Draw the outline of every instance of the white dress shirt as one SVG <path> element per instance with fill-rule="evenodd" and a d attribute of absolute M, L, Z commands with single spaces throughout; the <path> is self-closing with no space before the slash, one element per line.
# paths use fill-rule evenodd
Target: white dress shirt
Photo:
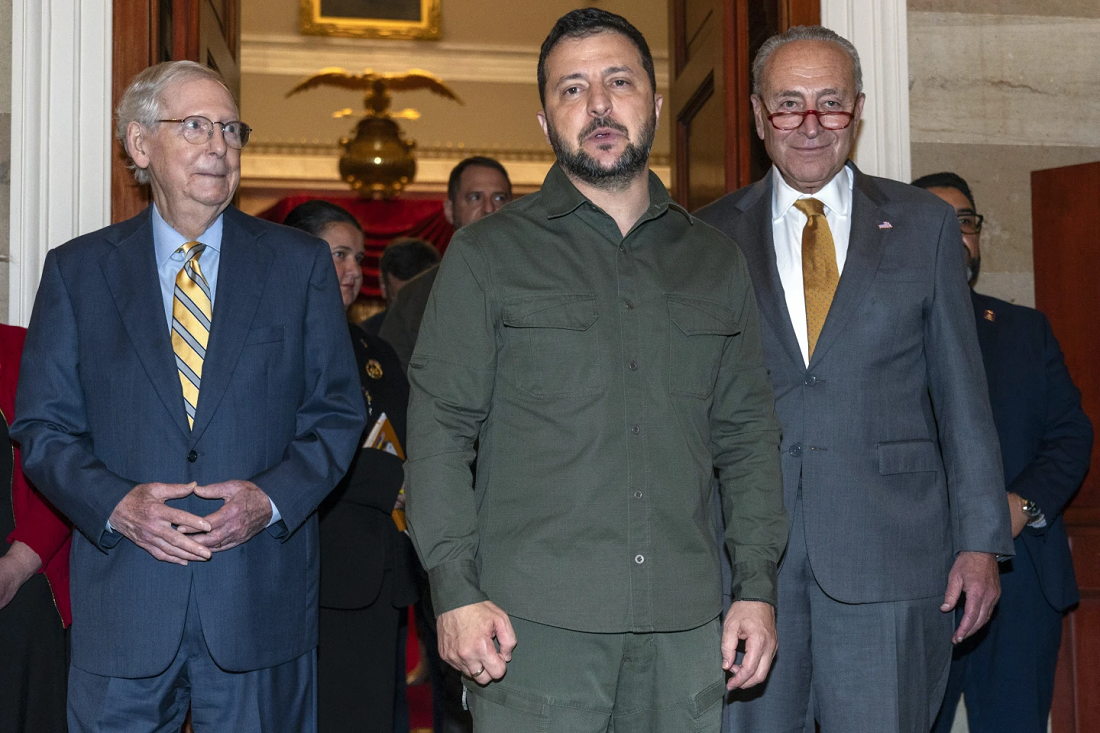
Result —
<path fill-rule="evenodd" d="M 850 168 L 846 166 L 815 194 L 804 194 L 788 185 L 774 165 L 771 171 L 773 183 L 772 208 L 772 233 L 778 271 L 792 325 L 805 362 L 809 364 L 809 353 L 802 265 L 802 232 L 809 218 L 793 205 L 798 199 L 815 198 L 824 204 L 826 217 L 832 236 L 836 252 L 838 275 L 843 273 L 850 238 L 853 176 Z"/>

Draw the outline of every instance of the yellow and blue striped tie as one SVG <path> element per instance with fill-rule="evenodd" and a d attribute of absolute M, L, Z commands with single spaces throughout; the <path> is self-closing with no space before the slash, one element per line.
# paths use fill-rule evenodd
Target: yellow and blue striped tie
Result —
<path fill-rule="evenodd" d="M 199 259 L 206 246 L 199 242 L 191 241 L 186 243 L 176 251 L 184 254 L 184 264 L 176 278 L 173 305 L 173 314 L 171 338 L 186 407 L 189 426 L 193 428 L 200 389 L 203 364 L 209 339 L 212 315 L 212 304 L 209 286 L 200 268 Z"/>

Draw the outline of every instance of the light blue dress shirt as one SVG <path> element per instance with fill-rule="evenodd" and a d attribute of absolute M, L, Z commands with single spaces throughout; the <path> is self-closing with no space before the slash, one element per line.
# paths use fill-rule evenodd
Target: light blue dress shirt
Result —
<path fill-rule="evenodd" d="M 154 203 L 152 209 L 152 223 L 155 255 L 167 327 L 170 332 L 172 325 L 175 281 L 184 264 L 184 254 L 178 251 L 185 243 L 192 241 L 172 228 L 160 214 Z M 206 246 L 199 256 L 199 267 L 209 286 L 212 310 L 215 305 L 223 227 L 223 216 L 219 216 L 215 221 L 197 240 Z M 268 526 L 281 520 L 281 514 L 269 496 L 272 512 Z M 109 521 L 106 527 L 113 532 Z"/>

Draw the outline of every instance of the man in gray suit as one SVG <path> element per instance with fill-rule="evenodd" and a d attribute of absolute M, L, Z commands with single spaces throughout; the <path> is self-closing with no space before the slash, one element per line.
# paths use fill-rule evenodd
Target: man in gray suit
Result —
<path fill-rule="evenodd" d="M 363 400 L 329 249 L 321 240 L 249 217 L 229 206 L 240 176 L 240 152 L 250 131 L 217 73 L 190 61 L 154 65 L 135 77 L 120 103 L 118 129 L 139 180 L 151 185 L 153 206 L 130 220 L 78 238 L 48 253 L 26 342 L 13 437 L 22 444 L 25 472 L 78 529 L 70 555 L 73 623 L 68 715 L 71 732 L 178 730 L 190 706 L 196 731 L 314 731 L 318 582 L 317 505 L 343 475 L 365 423 Z"/>
<path fill-rule="evenodd" d="M 721 199 L 698 214 L 738 242 L 747 258 L 762 316 L 763 342 L 781 416 L 785 501 L 791 516 L 790 542 L 779 575 L 778 633 L 781 645 L 771 676 L 763 688 L 737 694 L 727 710 L 728 730 L 814 732 L 815 718 L 824 733 L 928 731 L 943 695 L 952 647 L 986 623 L 999 595 L 996 556 L 1013 554 L 999 453 L 960 253 L 962 245 L 953 209 L 927 193 L 893 181 L 865 176 L 849 160 L 863 106 L 859 58 L 851 43 L 822 27 L 796 27 L 765 42 L 753 64 L 755 123 L 775 166 L 765 179 Z M 951 611 L 964 595 L 966 612 L 954 633 Z"/>

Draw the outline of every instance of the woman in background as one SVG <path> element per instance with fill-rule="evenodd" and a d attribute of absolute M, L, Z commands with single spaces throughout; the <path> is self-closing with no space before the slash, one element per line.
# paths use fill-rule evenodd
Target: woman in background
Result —
<path fill-rule="evenodd" d="M 353 325 L 349 325 L 368 415 L 364 440 L 344 479 L 320 507 L 321 577 L 318 664 L 318 732 L 375 731 L 390 733 L 393 729 L 399 616 L 416 598 L 406 543 L 392 517 L 404 479 L 403 459 L 409 387 L 394 351 L 385 343 Z M 345 310 L 355 301 L 363 281 L 361 265 L 365 252 L 363 231 L 353 216 L 341 207 L 317 199 L 300 205 L 289 213 L 284 223 L 322 238 L 329 244 L 340 284 Z M 368 444 L 373 431 L 381 437 Z"/>
<path fill-rule="evenodd" d="M 7 484 L 0 487 L 0 534 L 10 545 L 0 545 L 0 629 L 0 733 L 64 733 L 66 729 L 66 698 L 68 662 L 67 628 L 71 622 L 68 580 L 71 525 L 23 478 L 18 447 L 11 443 L 8 433 L 13 414 L 25 329 L 0 324 L 0 483 Z"/>

